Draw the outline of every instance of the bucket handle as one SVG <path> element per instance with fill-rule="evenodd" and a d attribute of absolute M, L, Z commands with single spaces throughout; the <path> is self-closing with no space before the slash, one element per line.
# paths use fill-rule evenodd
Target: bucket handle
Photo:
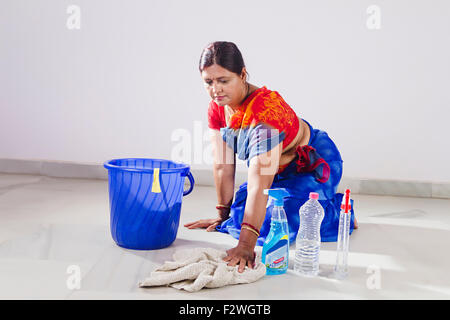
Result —
<path fill-rule="evenodd" d="M 186 191 L 183 192 L 183 196 L 185 196 L 191 193 L 193 189 L 195 182 L 195 181 L 191 172 L 188 172 L 186 176 L 187 176 L 190 182 L 190 188 Z"/>

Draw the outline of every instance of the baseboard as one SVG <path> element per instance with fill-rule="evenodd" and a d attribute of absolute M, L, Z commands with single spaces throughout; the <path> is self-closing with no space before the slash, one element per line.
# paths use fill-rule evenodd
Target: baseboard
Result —
<path fill-rule="evenodd" d="M 337 192 L 344 192 L 348 187 L 355 194 L 416 197 L 450 199 L 450 183 L 441 183 L 414 181 L 384 180 L 353 178 L 343 176 Z M 108 173 L 103 164 L 45 160 L 29 159 L 8 159 L 4 158 L 0 160 L 0 173 L 40 175 L 52 177 L 65 178 L 98 179 L 108 180 Z M 190 168 L 194 177 L 196 185 L 209 186 L 214 186 L 214 181 L 212 170 L 206 169 Z M 236 171 L 235 188 L 247 180 L 247 171 Z M 188 179 L 186 179 L 186 184 L 189 184 Z"/>

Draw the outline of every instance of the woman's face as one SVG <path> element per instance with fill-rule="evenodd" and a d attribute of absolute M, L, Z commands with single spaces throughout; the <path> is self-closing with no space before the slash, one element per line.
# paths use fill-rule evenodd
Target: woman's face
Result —
<path fill-rule="evenodd" d="M 233 108 L 238 107 L 246 95 L 247 86 L 245 80 L 244 81 L 245 67 L 243 70 L 242 76 L 239 76 L 235 73 L 231 72 L 224 68 L 216 64 L 213 64 L 202 71 L 201 75 L 206 89 L 211 98 L 215 101 L 216 104 L 222 106 L 227 105 Z"/>

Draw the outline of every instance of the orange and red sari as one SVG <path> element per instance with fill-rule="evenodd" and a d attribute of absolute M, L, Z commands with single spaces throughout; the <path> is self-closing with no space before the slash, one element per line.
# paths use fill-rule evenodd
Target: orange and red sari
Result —
<path fill-rule="evenodd" d="M 208 112 L 208 124 L 210 128 L 220 130 L 223 140 L 231 147 L 241 160 L 247 160 L 248 165 L 252 157 L 268 151 L 281 142 L 283 151 L 295 138 L 299 129 L 299 120 L 295 112 L 285 101 L 277 91 L 272 91 L 263 86 L 253 92 L 230 118 L 227 126 L 225 119 L 225 112 L 223 106 L 219 106 L 213 101 L 211 101 Z M 298 172 L 310 172 L 314 170 L 323 163 L 323 176 L 318 180 L 324 182 L 328 179 L 329 173 L 329 169 L 326 162 L 321 158 L 313 154 L 315 150 L 309 146 L 299 146 L 296 151 L 298 155 L 296 160 Z M 289 164 L 280 165 L 277 173 L 281 173 Z"/>

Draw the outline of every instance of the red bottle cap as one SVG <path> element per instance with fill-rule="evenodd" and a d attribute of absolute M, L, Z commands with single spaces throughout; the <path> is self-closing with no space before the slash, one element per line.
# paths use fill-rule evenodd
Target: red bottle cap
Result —
<path fill-rule="evenodd" d="M 341 209 L 344 210 L 345 213 L 347 213 L 351 210 L 350 197 L 350 190 L 348 189 L 346 189 L 344 198 L 343 199 L 341 206 Z"/>
<path fill-rule="evenodd" d="M 319 198 L 319 194 L 315 192 L 310 192 L 309 197 L 311 199 L 313 199 L 318 200 Z"/>

